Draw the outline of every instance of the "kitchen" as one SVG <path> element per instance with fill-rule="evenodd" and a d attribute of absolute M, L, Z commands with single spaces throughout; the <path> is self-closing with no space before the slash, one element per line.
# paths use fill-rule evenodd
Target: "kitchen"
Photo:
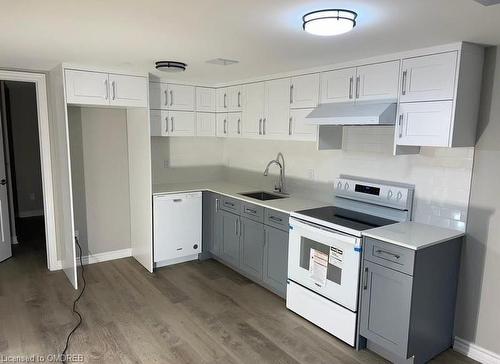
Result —
<path fill-rule="evenodd" d="M 226 309 L 235 314 L 225 300 L 219 307 L 205 289 L 190 279 L 201 271 L 215 276 L 227 284 L 229 298 L 237 291 L 252 302 L 260 297 L 294 325 L 304 325 L 356 362 L 388 361 L 399 363 L 424 363 L 436 357 L 448 362 L 467 362 L 466 356 L 482 362 L 499 362 L 484 316 L 495 296 L 481 303 L 475 297 L 489 294 L 480 287 L 491 278 L 491 253 L 477 251 L 477 236 L 484 246 L 490 228 L 484 221 L 494 215 L 494 201 L 481 195 L 492 188 L 487 174 L 494 165 L 483 166 L 477 140 L 493 133 L 496 102 L 496 47 L 485 47 L 483 42 L 453 40 L 358 56 L 354 51 L 348 58 L 315 66 L 274 69 L 238 77 L 231 74 L 241 65 L 237 60 L 214 58 L 200 66 L 175 60 L 150 62 L 148 72 L 125 66 L 89 66 L 62 60 L 47 73 L 50 139 L 54 195 L 53 207 L 55 239 L 47 239 L 49 270 L 63 269 L 74 288 L 82 290 L 81 262 L 97 290 L 100 275 L 112 277 L 105 264 L 146 284 L 150 296 L 149 284 L 182 308 L 202 316 L 200 304 L 204 298 L 215 312 Z M 363 30 L 363 7 L 302 14 L 300 31 L 310 39 L 342 39 Z M 351 32 L 332 37 L 314 37 L 314 20 L 328 19 L 334 11 L 333 19 L 349 22 Z M 141 341 L 126 355 L 158 355 L 160 363 L 176 359 Z M 234 360 L 280 362 L 280 356 L 256 357 L 251 355 L 223 350 Z M 158 301 L 145 309 L 143 321 L 160 314 Z M 188 338 L 194 334 L 171 318 L 163 317 Z M 101 288 L 97 296 L 90 283 L 91 297 L 100 303 L 100 296 L 115 300 Z M 287 347 L 286 354 L 301 362 L 306 358 Z M 498 8 L 467 3 L 477 11 Z M 73 335 L 91 335 L 92 331 L 83 327 Z M 199 73 L 207 67 L 213 74 L 208 78 Z M 122 325 L 118 311 L 111 324 Z M 316 352 L 314 356 L 320 363 L 329 361 Z M 84 306 L 84 320 L 94 313 Z M 121 341 L 131 340 L 121 327 Z M 219 295 L 225 287 L 212 287 Z M 133 272 L 124 273 L 122 263 Z M 127 302 L 127 292 L 118 294 Z M 212 357 L 204 352 L 202 361 Z M 314 349 L 311 343 L 304 353 Z"/>

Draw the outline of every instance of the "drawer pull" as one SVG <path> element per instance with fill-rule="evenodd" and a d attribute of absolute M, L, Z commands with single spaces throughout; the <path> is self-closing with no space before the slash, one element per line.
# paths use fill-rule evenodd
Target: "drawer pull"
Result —
<path fill-rule="evenodd" d="M 179 199 L 173 199 L 173 202 L 178 203 L 178 202 L 182 202 L 182 199 L 178 198 Z"/>
<path fill-rule="evenodd" d="M 226 201 L 225 200 L 224 205 L 234 207 L 235 205 L 235 204 L 231 202 Z"/>
<path fill-rule="evenodd" d="M 380 249 L 379 249 L 375 251 L 377 252 L 375 253 L 379 254 L 383 254 L 391 256 L 397 259 L 400 259 L 400 255 L 393 253 Z"/>
<path fill-rule="evenodd" d="M 283 222 L 283 219 L 279 218 L 280 217 L 272 216 L 273 215 L 269 216 L 269 219 L 277 222 Z"/>
<path fill-rule="evenodd" d="M 253 214 L 257 214 L 257 211 L 253 209 L 247 208 L 245 208 L 245 212 L 248 212 Z"/>

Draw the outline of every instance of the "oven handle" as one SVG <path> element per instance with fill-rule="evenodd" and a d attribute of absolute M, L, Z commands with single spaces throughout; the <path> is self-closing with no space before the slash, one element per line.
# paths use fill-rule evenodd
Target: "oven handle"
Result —
<path fill-rule="evenodd" d="M 359 240 L 360 240 L 358 237 L 348 234 L 326 227 L 322 226 L 309 222 L 297 219 L 292 217 L 291 219 L 290 217 L 291 224 L 290 224 L 293 228 L 293 222 L 295 222 L 299 224 L 305 225 L 305 227 L 310 227 L 324 231 L 330 233 L 343 236 L 351 239 L 355 239 L 355 243 Z"/>

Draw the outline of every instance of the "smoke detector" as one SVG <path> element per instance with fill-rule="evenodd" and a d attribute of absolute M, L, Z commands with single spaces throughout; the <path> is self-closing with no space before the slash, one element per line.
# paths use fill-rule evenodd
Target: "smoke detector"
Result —
<path fill-rule="evenodd" d="M 206 63 L 218 65 L 226 66 L 238 63 L 240 62 L 236 60 L 227 59 L 223 58 L 217 58 L 210 60 L 206 61 Z"/>
<path fill-rule="evenodd" d="M 157 70 L 165 72 L 182 72 L 186 70 L 187 64 L 182 62 L 172 61 L 158 61 L 154 63 Z"/>

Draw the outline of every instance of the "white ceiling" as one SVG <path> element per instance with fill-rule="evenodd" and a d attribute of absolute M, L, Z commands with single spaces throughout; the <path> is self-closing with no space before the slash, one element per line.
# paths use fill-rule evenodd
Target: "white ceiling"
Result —
<path fill-rule="evenodd" d="M 323 65 L 463 40 L 492 45 L 500 44 L 500 5 L 486 7 L 472 0 L 361 0 L 341 1 L 284 0 L 16 0 L 0 0 L 0 67 L 7 68 L 47 70 L 62 62 L 95 65 L 139 71 L 153 71 L 154 60 L 176 60 L 188 63 L 188 71 L 174 76 L 180 80 L 207 82 L 222 82 Z M 344 7 L 358 12 L 358 25 L 352 32 L 335 37 L 319 37 L 307 34 L 302 30 L 301 16 L 308 11 L 334 7 Z M 240 60 L 239 64 L 224 67 L 204 63 L 218 57 Z"/>

